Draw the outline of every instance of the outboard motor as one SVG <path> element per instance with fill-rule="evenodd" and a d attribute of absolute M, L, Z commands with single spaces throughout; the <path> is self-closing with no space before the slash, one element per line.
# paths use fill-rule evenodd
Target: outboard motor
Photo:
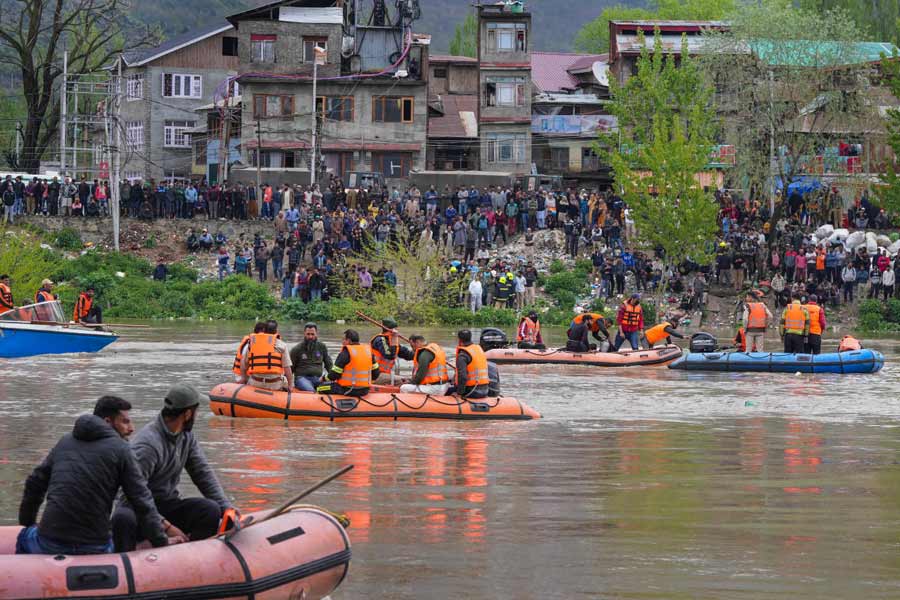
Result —
<path fill-rule="evenodd" d="M 506 334 L 504 331 L 494 328 L 486 328 L 481 331 L 479 342 L 480 346 L 486 351 L 505 348 L 509 346 L 509 342 Z"/>
<path fill-rule="evenodd" d="M 690 341 L 690 353 L 709 353 L 716 352 L 718 348 L 717 339 L 711 334 L 703 332 L 699 332 L 691 336 Z"/>

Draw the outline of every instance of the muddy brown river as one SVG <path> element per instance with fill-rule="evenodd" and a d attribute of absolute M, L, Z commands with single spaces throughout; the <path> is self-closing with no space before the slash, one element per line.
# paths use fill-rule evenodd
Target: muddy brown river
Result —
<path fill-rule="evenodd" d="M 388 598 L 621 598 L 625 599 L 900 598 L 900 401 L 900 342 L 884 340 L 868 343 L 886 354 L 887 366 L 880 374 L 859 376 L 739 374 L 549 366 L 502 368 L 503 392 L 524 400 L 545 416 L 534 422 L 395 422 L 291 423 L 275 420 L 236 420 L 203 412 L 195 430 L 227 491 L 244 511 L 272 506 L 348 462 L 357 468 L 308 500 L 350 515 L 353 556 L 349 575 L 333 599 Z M 205 389 L 227 379 L 235 347 L 247 325 L 170 323 L 133 331 L 99 354 L 0 361 L 0 525 L 14 524 L 25 477 L 80 414 L 89 411 L 98 396 L 111 392 L 134 403 L 133 417 L 139 426 L 153 419 L 169 384 L 182 379 Z M 325 327 L 322 338 L 335 350 L 341 326 Z M 296 323 L 282 330 L 289 343 L 301 339 Z M 425 331 L 449 348 L 452 332 Z"/>

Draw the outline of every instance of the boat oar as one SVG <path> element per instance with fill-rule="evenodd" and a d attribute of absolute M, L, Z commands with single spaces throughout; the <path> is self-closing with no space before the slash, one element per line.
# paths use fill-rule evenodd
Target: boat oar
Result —
<path fill-rule="evenodd" d="M 236 527 L 225 534 L 225 540 L 229 539 L 241 529 L 261 523 L 273 518 L 281 514 L 287 510 L 295 503 L 341 476 L 354 468 L 354 464 L 349 464 L 293 497 L 277 507 L 265 516 L 255 521 L 253 515 L 249 515 L 240 527 Z"/>
<path fill-rule="evenodd" d="M 104 323 L 99 324 L 87 323 L 77 323 L 80 325 L 85 327 L 96 328 L 108 327 L 113 328 L 139 328 L 143 329 L 150 328 L 150 325 L 130 324 L 126 324 Z"/>
<path fill-rule="evenodd" d="M 357 310 L 356 315 L 362 319 L 384 330 L 392 330 L 386 327 L 380 322 L 370 317 Z M 408 338 L 396 332 L 397 337 L 402 340 L 408 343 L 411 343 Z"/>

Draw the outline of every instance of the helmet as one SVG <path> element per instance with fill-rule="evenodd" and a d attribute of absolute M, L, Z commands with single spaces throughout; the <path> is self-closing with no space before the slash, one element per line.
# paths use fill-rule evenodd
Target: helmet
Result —
<path fill-rule="evenodd" d="M 499 279 L 499 282 L 502 283 L 506 283 L 507 280 L 505 276 L 501 276 Z"/>
<path fill-rule="evenodd" d="M 455 266 L 450 268 L 450 273 L 455 273 L 457 272 L 457 268 Z"/>

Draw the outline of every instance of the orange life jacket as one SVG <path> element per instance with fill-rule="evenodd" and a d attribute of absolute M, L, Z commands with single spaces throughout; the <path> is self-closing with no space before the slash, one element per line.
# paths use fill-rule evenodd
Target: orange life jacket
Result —
<path fill-rule="evenodd" d="M 839 352 L 852 351 L 861 350 L 862 347 L 860 342 L 855 338 L 848 335 L 843 337 L 839 345 Z"/>
<path fill-rule="evenodd" d="M 379 366 L 381 373 L 391 373 L 393 370 L 397 354 L 399 351 L 399 344 L 394 346 L 393 345 L 395 359 L 387 360 L 382 353 L 376 348 L 374 342 L 379 338 L 383 338 L 385 346 L 390 347 L 389 336 L 383 333 L 377 335 L 372 338 L 370 343 L 373 357 Z"/>
<path fill-rule="evenodd" d="M 810 323 L 809 326 L 809 334 L 814 335 L 822 335 L 822 330 L 820 322 L 820 314 L 822 310 L 822 307 L 816 304 L 807 304 L 803 306 L 809 314 Z"/>
<path fill-rule="evenodd" d="M 4 312 L 10 310 L 14 308 L 14 302 L 10 287 L 5 284 L 0 284 L 0 312 Z"/>
<path fill-rule="evenodd" d="M 92 307 L 93 299 L 89 297 L 86 293 L 81 293 L 75 305 L 74 311 L 73 320 L 77 322 L 86 319 L 89 315 Z"/>
<path fill-rule="evenodd" d="M 533 344 L 537 343 L 540 338 L 540 324 L 527 317 L 523 317 L 520 323 L 520 327 L 517 333 L 517 342 L 525 342 Z"/>
<path fill-rule="evenodd" d="M 372 372 L 374 364 L 371 347 L 365 344 L 350 344 L 343 346 L 349 356 L 349 362 L 344 366 L 337 383 L 345 388 L 367 388 L 371 386 L 372 376 Z"/>
<path fill-rule="evenodd" d="M 484 350 L 478 344 L 473 344 L 463 347 L 457 347 L 456 353 L 457 359 L 460 352 L 464 352 L 468 354 L 470 358 L 465 375 L 466 379 L 463 385 L 466 387 L 473 387 L 479 385 L 486 385 L 490 383 L 487 360 Z M 460 378 L 459 372 L 457 375 L 457 382 Z"/>
<path fill-rule="evenodd" d="M 639 326 L 642 314 L 642 308 L 640 304 L 634 306 L 626 302 L 624 305 L 623 321 L 622 326 L 627 327 L 633 327 L 635 328 Z"/>
<path fill-rule="evenodd" d="M 824 251 L 817 251 L 816 258 L 815 266 L 816 270 L 825 270 L 825 255 Z"/>
<path fill-rule="evenodd" d="M 740 352 L 747 352 L 746 341 L 746 336 L 743 327 L 738 329 L 738 330 L 733 341 L 737 345 Z"/>
<path fill-rule="evenodd" d="M 748 304 L 748 315 L 747 330 L 753 332 L 758 332 L 765 331 L 767 323 L 767 315 L 765 305 L 761 302 L 752 302 Z"/>
<path fill-rule="evenodd" d="M 651 347 L 660 341 L 665 340 L 669 335 L 665 330 L 666 328 L 671 326 L 671 323 L 664 321 L 647 330 L 645 334 L 648 343 Z"/>
<path fill-rule="evenodd" d="M 592 332 L 597 333 L 600 329 L 600 324 L 604 318 L 601 314 L 595 313 L 583 313 L 574 317 L 571 324 L 580 324 L 584 321 L 585 317 L 589 316 L 593 319 L 591 325 L 589 328 Z"/>
<path fill-rule="evenodd" d="M 806 317 L 802 305 L 793 303 L 785 309 L 784 316 L 784 328 L 786 332 L 790 331 L 803 333 L 806 328 Z"/>
<path fill-rule="evenodd" d="M 39 289 L 35 295 L 35 303 L 49 302 L 55 300 L 52 293 L 42 289 Z"/>
<path fill-rule="evenodd" d="M 283 372 L 283 355 L 276 347 L 277 337 L 273 334 L 251 334 L 248 341 L 248 366 L 247 371 L 248 375 L 264 377 L 282 376 Z"/>
<path fill-rule="evenodd" d="M 425 376 L 420 384 L 424 385 L 448 383 L 449 379 L 447 364 L 446 355 L 441 347 L 434 343 L 430 343 L 422 348 L 417 349 L 414 358 L 414 373 L 418 371 L 418 359 L 419 353 L 423 350 L 427 350 L 433 354 L 434 358 L 428 366 Z"/>
<path fill-rule="evenodd" d="M 251 335 L 245 335 L 242 339 L 239 345 L 233 364 L 233 373 L 236 375 L 241 375 L 241 366 L 243 351 L 247 344 L 250 340 Z"/>

